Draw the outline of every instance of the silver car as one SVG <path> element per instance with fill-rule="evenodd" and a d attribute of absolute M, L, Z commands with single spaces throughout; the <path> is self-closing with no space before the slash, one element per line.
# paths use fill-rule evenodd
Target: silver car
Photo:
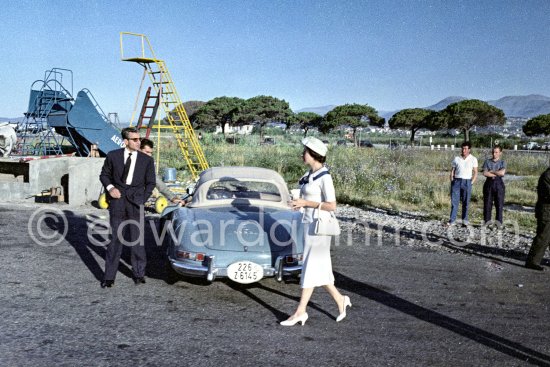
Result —
<path fill-rule="evenodd" d="M 202 172 L 192 194 L 192 201 L 182 208 L 168 208 L 163 212 L 162 219 L 168 258 L 172 268 L 180 275 L 202 277 L 210 282 L 219 277 L 227 277 L 236 282 L 243 283 L 254 283 L 265 277 L 276 277 L 280 282 L 284 275 L 297 275 L 301 273 L 303 250 L 303 229 L 300 212 L 292 211 L 289 206 L 290 195 L 284 179 L 274 170 L 252 167 L 215 167 Z"/>

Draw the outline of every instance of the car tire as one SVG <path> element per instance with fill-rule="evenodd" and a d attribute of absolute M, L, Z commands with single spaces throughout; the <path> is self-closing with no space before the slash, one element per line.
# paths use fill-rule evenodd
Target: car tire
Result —
<path fill-rule="evenodd" d="M 168 258 L 169 257 L 165 257 L 164 266 L 164 272 L 165 274 L 164 279 L 167 283 L 171 285 L 176 283 L 181 280 L 182 280 L 182 276 L 173 269 Z"/>

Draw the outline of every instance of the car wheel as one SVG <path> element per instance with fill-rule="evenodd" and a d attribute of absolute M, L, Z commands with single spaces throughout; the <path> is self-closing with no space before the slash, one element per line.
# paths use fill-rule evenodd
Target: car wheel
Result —
<path fill-rule="evenodd" d="M 159 214 L 161 214 L 163 211 L 168 205 L 168 201 L 165 196 L 160 196 L 156 199 L 155 204 L 155 211 Z"/>
<path fill-rule="evenodd" d="M 178 282 L 178 281 L 182 279 L 181 275 L 176 272 L 172 267 L 167 257 L 165 257 L 164 266 L 165 277 L 165 281 L 169 284 L 174 284 Z"/>

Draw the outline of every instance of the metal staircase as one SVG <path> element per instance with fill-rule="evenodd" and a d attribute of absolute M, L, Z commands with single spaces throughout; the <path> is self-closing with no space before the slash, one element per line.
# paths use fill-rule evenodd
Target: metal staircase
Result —
<path fill-rule="evenodd" d="M 71 88 L 72 90 L 72 71 L 66 69 L 54 68 L 45 72 L 44 79 L 35 81 L 32 85 L 28 108 L 24 115 L 25 119 L 19 124 L 19 136 L 18 141 L 14 150 L 15 154 L 23 156 L 31 155 L 35 156 L 58 155 L 63 154 L 62 147 L 64 138 L 55 133 L 53 129 L 50 127 L 49 120 L 58 118 L 58 116 L 64 116 L 71 107 L 71 103 L 73 100 L 72 93 L 65 89 L 62 83 L 63 77 L 68 75 Z"/>
<path fill-rule="evenodd" d="M 29 156 L 57 156 L 68 153 L 83 157 L 90 156 L 92 145 L 103 157 L 112 150 L 124 147 L 120 134 L 120 129 L 109 120 L 89 90 L 84 87 L 74 98 L 72 71 L 67 69 L 54 68 L 47 71 L 43 79 L 35 81 L 31 86 L 29 102 L 25 118 L 18 126 L 18 142 L 14 150 L 14 155 Z"/>
<path fill-rule="evenodd" d="M 157 94 L 158 102 L 162 107 L 166 115 L 164 119 L 156 124 L 148 123 L 148 132 L 152 128 L 171 131 L 176 139 L 177 143 L 189 169 L 191 175 L 193 179 L 197 179 L 200 172 L 208 168 L 208 164 L 204 155 L 203 151 L 174 84 L 171 76 L 163 60 L 157 59 L 146 35 L 126 32 L 121 32 L 120 37 L 121 57 L 122 61 L 135 62 L 142 66 L 148 75 L 153 87 Z M 125 57 L 124 50 L 124 39 L 128 40 L 139 41 L 136 57 Z M 146 100 L 142 109 L 142 115 L 145 114 Z"/>

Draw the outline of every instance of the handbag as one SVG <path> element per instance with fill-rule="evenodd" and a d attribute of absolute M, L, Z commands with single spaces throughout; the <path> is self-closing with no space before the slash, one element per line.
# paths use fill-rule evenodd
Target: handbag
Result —
<path fill-rule="evenodd" d="M 340 235 L 341 232 L 339 224 L 334 212 L 332 211 L 329 212 L 320 210 L 321 204 L 314 210 L 313 217 L 315 222 L 314 231 L 315 235 L 336 236 Z"/>

